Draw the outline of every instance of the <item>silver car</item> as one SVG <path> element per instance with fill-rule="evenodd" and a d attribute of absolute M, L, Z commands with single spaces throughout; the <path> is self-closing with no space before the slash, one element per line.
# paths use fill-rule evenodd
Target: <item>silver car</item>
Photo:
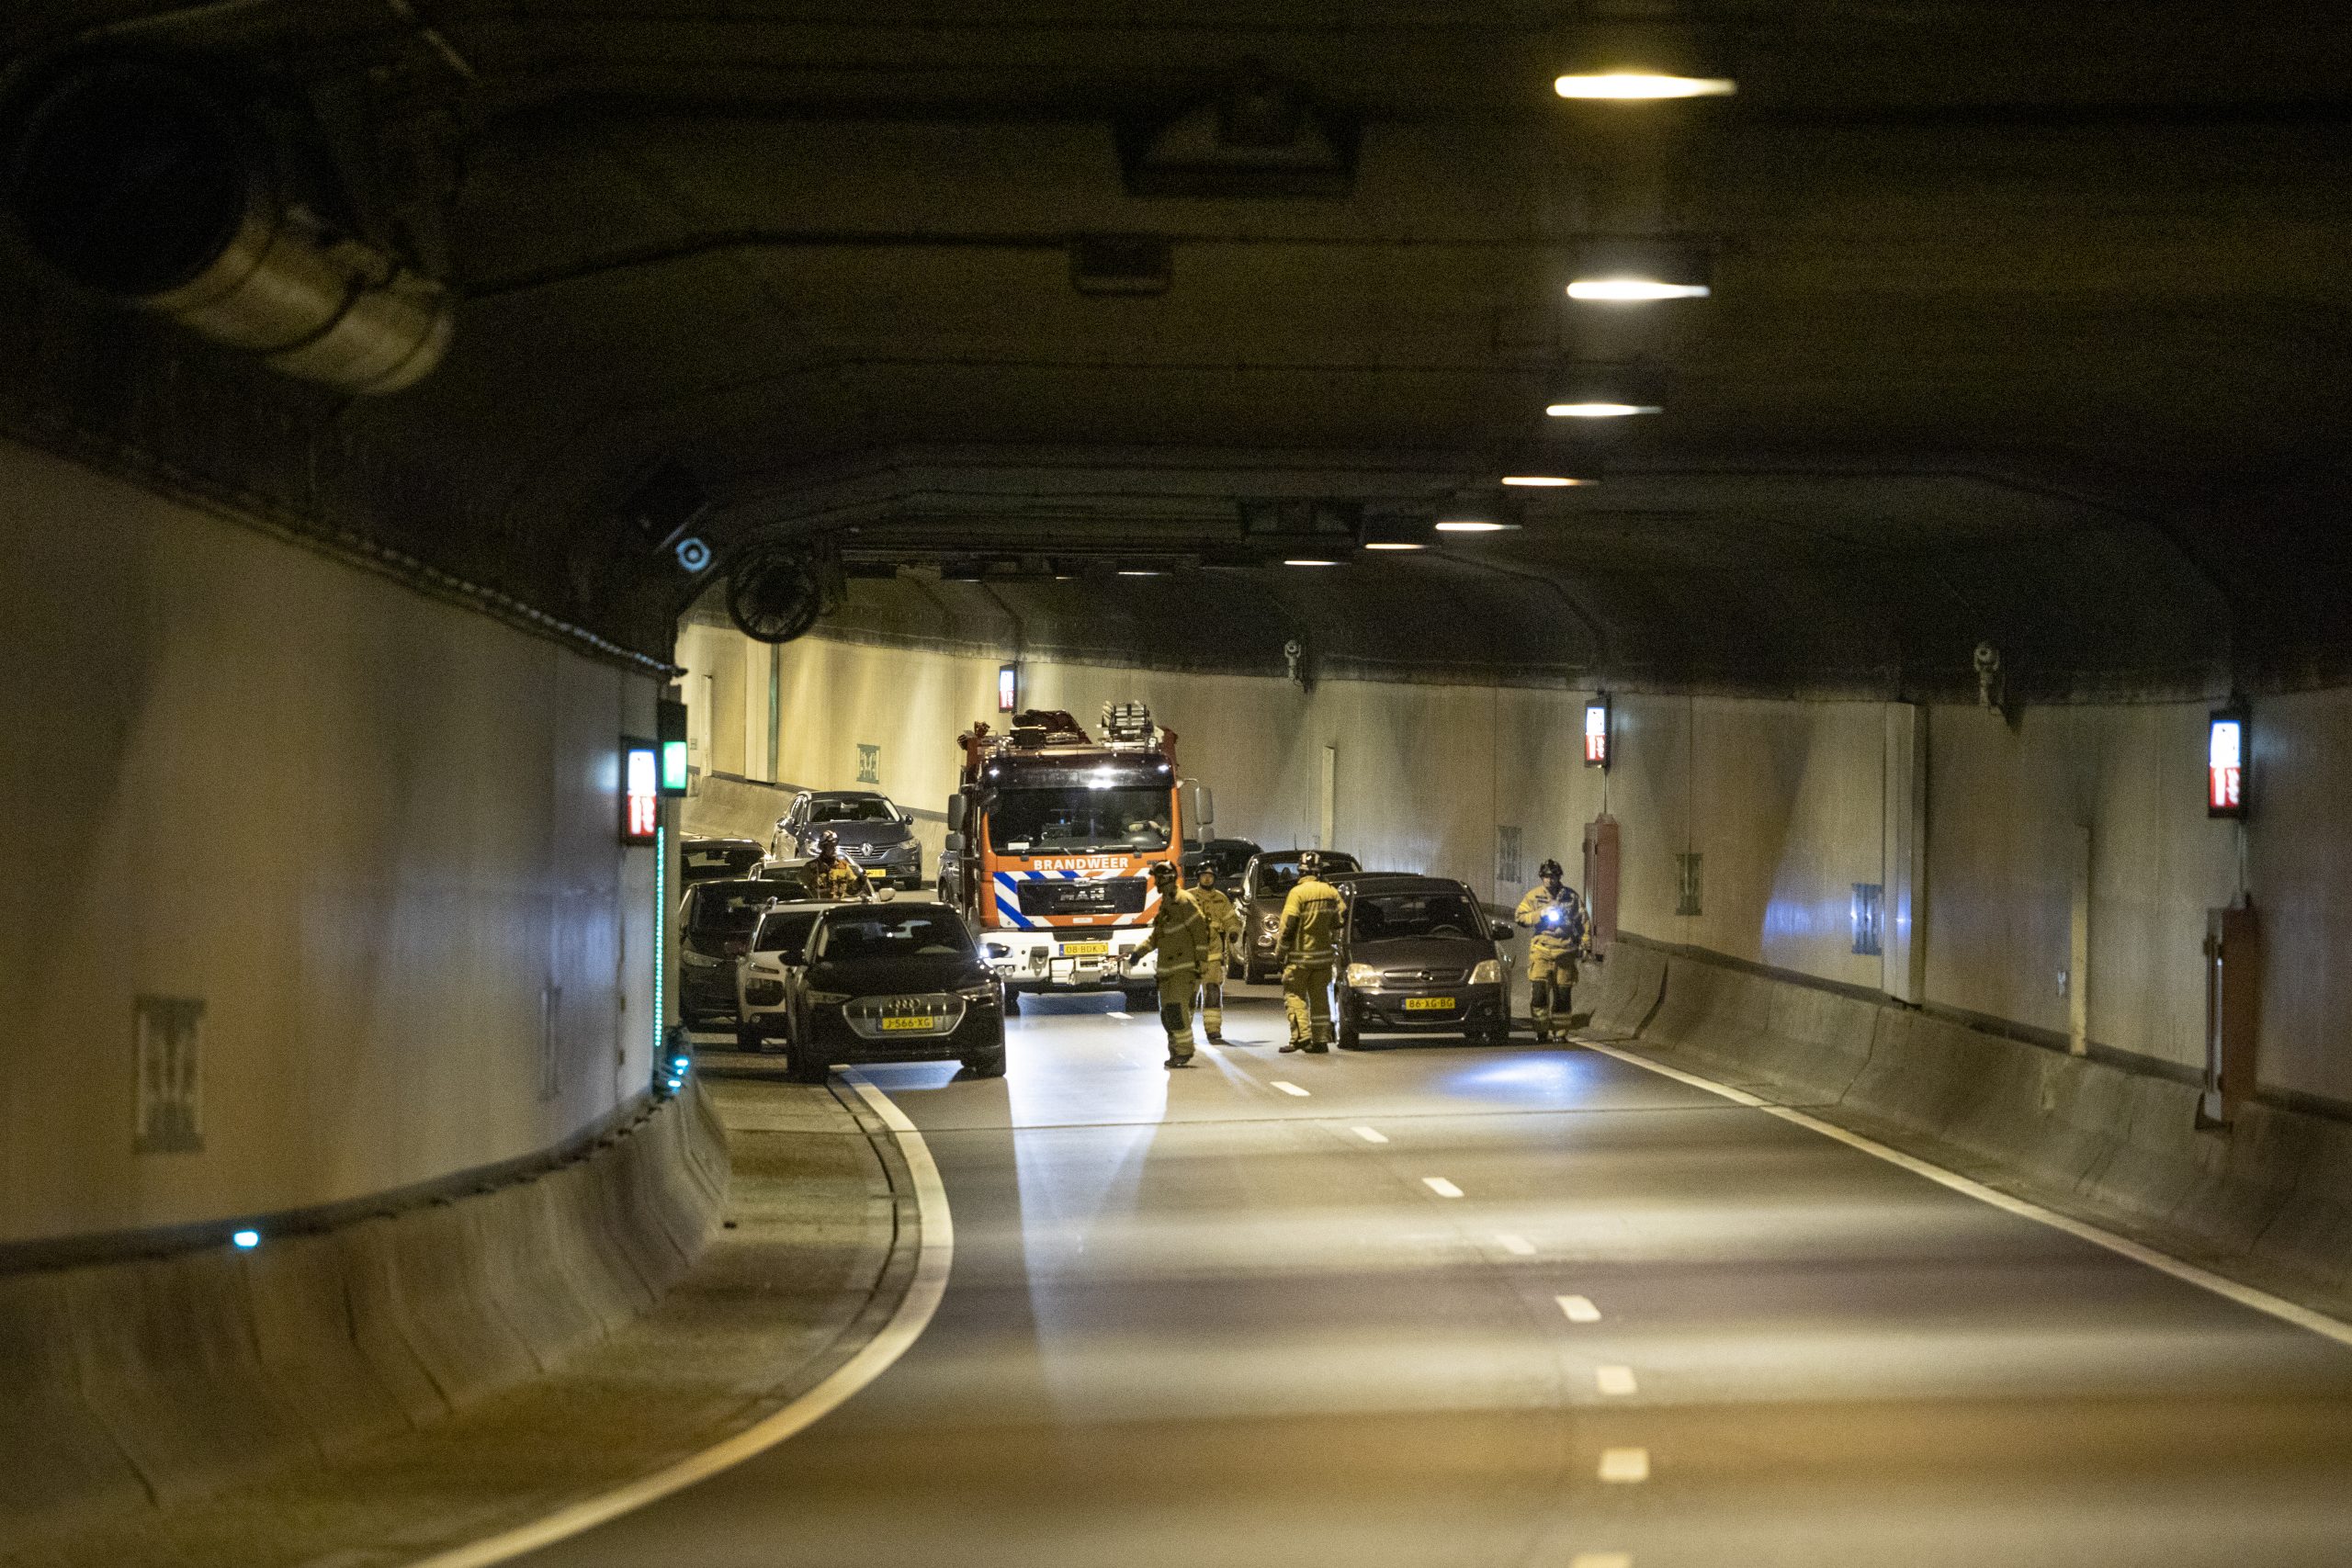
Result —
<path fill-rule="evenodd" d="M 805 963 L 806 945 L 819 917 L 834 904 L 816 902 L 777 902 L 768 905 L 752 933 L 749 949 L 737 963 L 738 1048 L 756 1052 L 781 1048 L 788 1036 L 796 987 Z"/>

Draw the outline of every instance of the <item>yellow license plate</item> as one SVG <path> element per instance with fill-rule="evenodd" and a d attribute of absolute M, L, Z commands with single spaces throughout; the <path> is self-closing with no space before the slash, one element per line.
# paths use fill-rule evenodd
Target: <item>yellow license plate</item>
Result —
<path fill-rule="evenodd" d="M 887 868 L 868 868 L 865 873 L 868 877 L 874 879 L 885 879 L 888 874 Z"/>
<path fill-rule="evenodd" d="M 1456 999 L 1450 997 L 1419 997 L 1405 998 L 1404 1009 L 1408 1011 L 1428 1011 L 1453 1010 L 1456 1006 Z"/>
<path fill-rule="evenodd" d="M 1108 954 L 1112 945 L 1106 942 L 1066 942 L 1058 949 L 1062 956 L 1096 956 Z"/>
<path fill-rule="evenodd" d="M 935 1029 L 938 1021 L 929 1017 L 905 1016 L 885 1016 L 881 1021 L 884 1032 L 930 1032 Z"/>

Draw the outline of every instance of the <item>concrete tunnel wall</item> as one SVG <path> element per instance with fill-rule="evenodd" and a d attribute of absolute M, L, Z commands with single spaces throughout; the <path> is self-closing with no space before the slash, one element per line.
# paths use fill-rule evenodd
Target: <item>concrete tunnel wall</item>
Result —
<path fill-rule="evenodd" d="M 183 1225 L 339 1202 L 534 1155 L 613 1117 L 649 1085 L 652 1047 L 653 856 L 616 843 L 616 740 L 652 730 L 656 683 L 356 566 L 19 446 L 0 444 L 0 1244 Z M 145 997 L 201 1001 L 200 1130 L 142 1143 L 135 1007 Z"/>
<path fill-rule="evenodd" d="M 1504 899 L 1521 888 L 1498 877 L 1498 828 L 1521 829 L 1522 880 L 1546 853 L 1576 867 L 1583 824 L 1606 807 L 1622 823 L 1623 929 L 1645 937 L 1875 992 L 1883 959 L 1852 952 L 1853 886 L 1887 884 L 1888 704 L 1623 694 L 1615 698 L 1616 767 L 1606 775 L 1580 765 L 1581 691 L 1323 681 L 1308 692 L 1280 680 L 1029 660 L 1021 667 L 1023 705 L 1067 708 L 1090 722 L 1103 700 L 1141 698 L 1180 736 L 1182 768 L 1216 791 L 1218 832 L 1284 846 L 1315 840 L 1322 749 L 1335 750 L 1334 842 L 1376 865 L 1441 871 Z M 2254 711 L 2256 818 L 2245 829 L 2203 815 L 2204 702 L 2027 708 L 2014 725 L 1978 708 L 1938 705 L 1928 712 L 1924 1001 L 2048 1040 L 2068 1034 L 2071 991 L 2082 992 L 2090 1043 L 2147 1070 L 2180 1077 L 2202 1066 L 2204 913 L 2240 891 L 2240 856 L 2266 928 L 2260 1071 L 2264 1089 L 2291 1100 L 2352 1104 L 2352 786 L 2336 762 L 2352 744 L 2352 694 L 2339 690 L 2264 699 Z M 855 786 L 871 746 L 871 785 L 935 813 L 955 785 L 956 732 L 995 714 L 996 655 L 811 637 L 772 652 L 728 629 L 690 622 L 679 643 L 690 703 L 707 708 L 715 691 L 729 711 L 695 715 L 706 768 L 770 777 L 768 712 L 778 713 L 773 777 L 820 788 Z M 2077 865 L 2086 877 L 2088 964 L 2071 973 Z M 1679 913 L 1679 853 L 1702 854 L 1700 914 Z M 924 821 L 926 851 L 935 857 L 944 829 Z"/>

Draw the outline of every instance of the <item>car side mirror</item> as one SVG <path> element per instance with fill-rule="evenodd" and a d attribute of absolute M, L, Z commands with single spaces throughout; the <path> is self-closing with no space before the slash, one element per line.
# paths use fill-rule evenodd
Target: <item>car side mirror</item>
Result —
<path fill-rule="evenodd" d="M 965 837 L 960 831 L 950 830 L 944 837 L 944 849 L 951 851 L 961 852 L 965 847 Z"/>
<path fill-rule="evenodd" d="M 1515 937 L 1515 929 L 1509 923 L 1498 923 L 1493 928 L 1492 934 L 1494 941 L 1510 941 Z"/>

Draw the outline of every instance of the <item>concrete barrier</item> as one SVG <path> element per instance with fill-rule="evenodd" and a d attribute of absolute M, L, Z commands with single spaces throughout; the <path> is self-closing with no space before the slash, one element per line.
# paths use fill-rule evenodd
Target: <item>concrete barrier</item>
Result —
<path fill-rule="evenodd" d="M 1605 1034 L 1625 1037 L 1635 1035 L 1657 1010 L 1661 995 L 1666 967 L 1664 954 L 1649 946 L 1621 942 L 1613 944 L 1603 962 L 1585 967 L 1574 1001 L 1578 1010 L 1590 1012 L 1592 1027 Z"/>
<path fill-rule="evenodd" d="M 2352 1125 L 2267 1103 L 2247 1104 L 2229 1129 L 2199 1129 L 2195 1086 L 2105 1061 L 2074 1056 L 1891 1003 L 1869 999 L 1638 941 L 1620 943 L 1610 961 L 1647 952 L 1662 969 L 1657 1003 L 1637 1035 L 1645 1049 L 1712 1077 L 1744 1085 L 1973 1170 L 1983 1170 L 2056 1206 L 2105 1214 L 2217 1262 L 2233 1258 L 2290 1276 L 2318 1298 L 2352 1305 Z M 1632 965 L 1597 1005 L 1595 1025 L 1615 1033 L 1645 990 Z"/>
<path fill-rule="evenodd" d="M 171 1503 L 413 1427 L 539 1372 L 642 1313 L 697 1257 L 725 1201 L 727 1168 L 721 1127 L 698 1088 L 599 1142 L 578 1158 L 532 1178 L 316 1233 L 273 1235 L 249 1254 L 220 1247 L 0 1279 L 0 1541 L 29 1540 L 130 1509 Z"/>

